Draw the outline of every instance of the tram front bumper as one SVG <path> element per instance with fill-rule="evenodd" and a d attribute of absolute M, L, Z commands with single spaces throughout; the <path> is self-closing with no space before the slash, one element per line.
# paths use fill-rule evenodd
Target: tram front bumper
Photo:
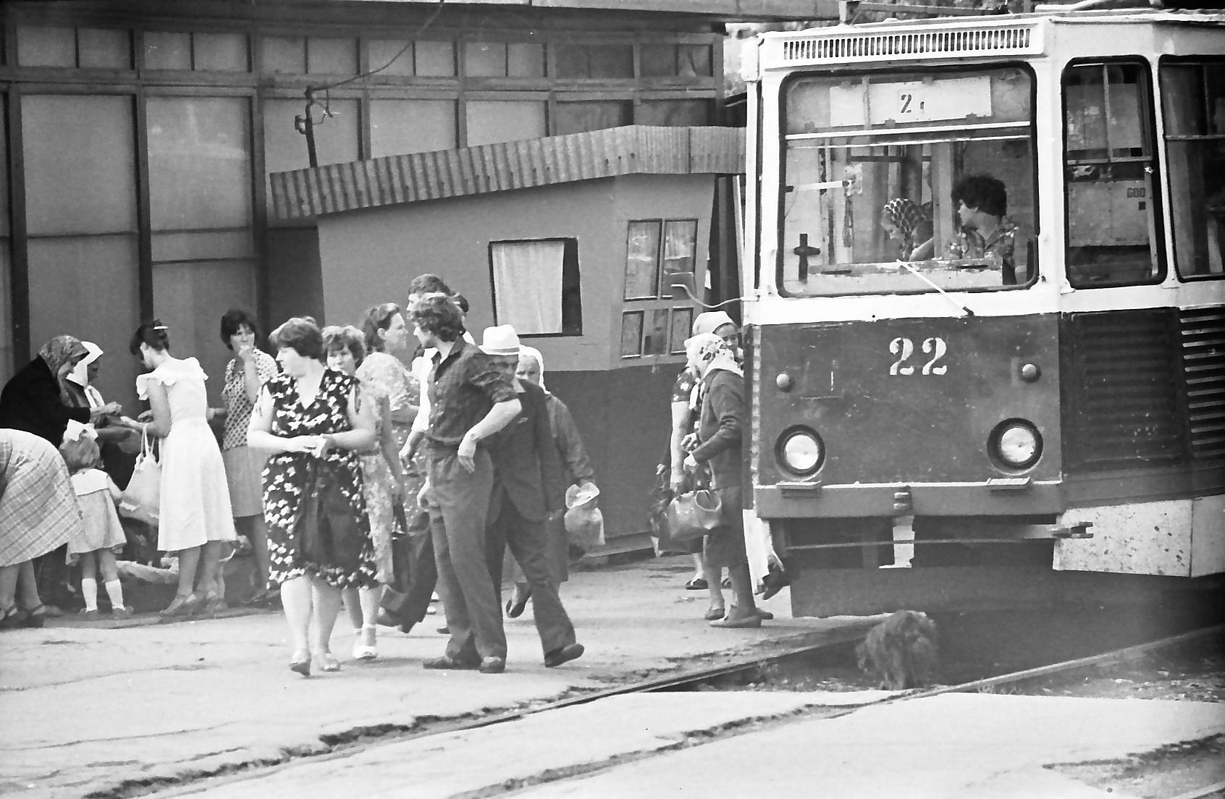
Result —
<path fill-rule="evenodd" d="M 782 483 L 769 486 L 754 486 L 755 513 L 761 519 L 814 518 L 853 518 L 919 516 L 1016 516 L 1057 515 L 1066 510 L 1061 481 L 1037 481 L 1007 479 L 971 483 L 877 484 L 823 485 L 817 482 Z"/>

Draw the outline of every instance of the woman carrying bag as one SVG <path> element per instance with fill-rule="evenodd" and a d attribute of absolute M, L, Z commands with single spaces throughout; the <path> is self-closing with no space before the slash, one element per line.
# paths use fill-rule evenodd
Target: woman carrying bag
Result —
<path fill-rule="evenodd" d="M 742 511 L 742 489 L 740 484 L 744 411 L 744 383 L 742 370 L 737 366 L 734 353 L 725 341 L 712 333 L 702 333 L 685 341 L 688 365 L 699 375 L 703 385 L 703 395 L 697 432 L 699 445 L 685 457 L 684 468 L 694 471 L 702 463 L 710 464 L 713 488 L 720 501 L 723 525 L 706 536 L 704 550 L 707 565 L 712 568 L 728 568 L 735 601 L 725 617 L 709 622 L 714 627 L 739 628 L 759 627 L 762 621 L 754 601 L 745 545 Z"/>

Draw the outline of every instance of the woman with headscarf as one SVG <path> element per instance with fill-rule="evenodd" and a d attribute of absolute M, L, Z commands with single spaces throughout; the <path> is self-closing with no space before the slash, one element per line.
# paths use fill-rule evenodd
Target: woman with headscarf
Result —
<path fill-rule="evenodd" d="M 728 568 L 735 601 L 724 618 L 712 620 L 710 626 L 736 628 L 759 627 L 762 620 L 754 601 L 744 537 L 742 491 L 740 480 L 744 422 L 744 380 L 733 351 L 723 339 L 712 333 L 702 333 L 685 341 L 688 366 L 699 376 L 702 396 L 697 435 L 699 445 L 685 457 L 684 468 L 695 471 L 701 464 L 709 464 L 712 476 L 712 488 L 721 501 L 723 525 L 705 537 L 704 556 L 709 569 Z"/>
<path fill-rule="evenodd" d="M 881 213 L 881 224 L 889 238 L 898 242 L 899 251 L 897 256 L 903 261 L 923 260 L 931 257 L 933 229 L 929 211 L 908 198 L 895 198 L 883 206 Z"/>
<path fill-rule="evenodd" d="M 577 427 L 568 408 L 563 401 L 545 388 L 543 356 L 536 348 L 520 345 L 516 379 L 530 382 L 545 390 L 547 412 L 549 417 L 550 431 L 559 457 L 567 487 L 571 485 L 594 485 L 594 472 Z M 549 543 L 549 559 L 551 568 L 558 584 L 567 580 L 570 549 L 562 517 L 562 511 L 549 514 L 545 522 Z M 515 585 L 515 593 L 506 603 L 505 609 L 509 617 L 516 618 L 522 614 L 530 595 L 530 588 L 518 564 L 508 555 L 511 562 L 510 573 Z"/>
<path fill-rule="evenodd" d="M 23 430 L 40 436 L 57 448 L 61 442 L 69 420 L 85 423 L 94 422 L 106 415 L 117 415 L 123 410 L 118 403 L 108 403 L 97 408 L 79 407 L 66 384 L 67 377 L 88 352 L 80 340 L 67 334 L 51 338 L 39 351 L 36 357 L 9 380 L 0 394 L 0 427 Z"/>

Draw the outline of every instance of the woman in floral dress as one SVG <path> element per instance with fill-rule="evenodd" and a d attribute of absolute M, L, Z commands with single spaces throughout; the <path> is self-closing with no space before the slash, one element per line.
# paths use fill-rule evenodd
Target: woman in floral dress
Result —
<path fill-rule="evenodd" d="M 324 366 L 322 334 L 313 319 L 295 316 L 279 327 L 269 336 L 284 374 L 265 383 L 252 416 L 247 443 L 272 453 L 264 470 L 264 508 L 269 537 L 270 583 L 279 584 L 282 603 L 294 649 L 290 669 L 309 677 L 312 661 L 323 671 L 337 671 L 340 665 L 330 652 L 330 637 L 340 608 L 342 588 L 376 585 L 376 568 L 370 535 L 358 453 L 372 448 L 376 441 L 374 412 L 370 402 L 361 403 L 358 381 Z M 327 506 L 332 529 L 344 521 L 361 536 L 360 545 L 335 548 L 356 554 L 324 560 L 310 553 L 298 521 L 315 475 L 335 488 L 332 499 L 339 498 L 341 507 Z M 347 520 L 333 514 L 351 513 Z"/>

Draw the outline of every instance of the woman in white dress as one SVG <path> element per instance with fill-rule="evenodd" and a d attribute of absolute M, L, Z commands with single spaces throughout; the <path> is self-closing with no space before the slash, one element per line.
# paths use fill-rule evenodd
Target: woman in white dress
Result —
<path fill-rule="evenodd" d="M 207 422 L 206 376 L 196 358 L 177 359 L 170 355 L 167 328 L 157 320 L 140 325 L 130 342 L 130 349 L 150 372 L 137 378 L 138 398 L 149 401 L 153 421 L 136 425 L 153 436 L 161 437 L 160 455 L 161 475 L 158 550 L 177 553 L 179 564 L 179 584 L 175 600 L 161 612 L 162 617 L 190 615 L 201 609 L 211 612 L 225 607 L 224 598 L 217 590 L 217 574 L 222 543 L 236 538 L 223 458 L 213 433 Z"/>

